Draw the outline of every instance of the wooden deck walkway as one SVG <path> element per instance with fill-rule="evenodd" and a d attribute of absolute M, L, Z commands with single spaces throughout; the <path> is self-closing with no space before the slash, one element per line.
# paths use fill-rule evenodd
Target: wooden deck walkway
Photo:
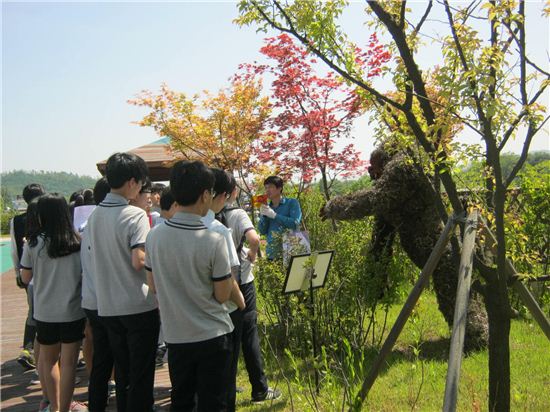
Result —
<path fill-rule="evenodd" d="M 16 287 L 13 269 L 0 275 L 1 309 L 1 322 L 0 326 L 1 346 L 0 350 L 1 372 L 0 411 L 9 412 L 34 412 L 38 410 L 41 394 L 40 385 L 31 385 L 32 370 L 25 372 L 21 366 L 15 360 L 20 353 L 27 310 L 26 295 L 25 291 Z M 155 379 L 155 402 L 161 411 L 168 410 L 170 399 L 169 395 L 170 383 L 167 364 L 161 368 L 157 368 Z M 75 389 L 75 399 L 83 402 L 87 401 L 87 379 L 85 371 L 79 371 L 76 375 L 82 379 Z M 108 411 L 116 411 L 114 399 L 112 399 Z"/>

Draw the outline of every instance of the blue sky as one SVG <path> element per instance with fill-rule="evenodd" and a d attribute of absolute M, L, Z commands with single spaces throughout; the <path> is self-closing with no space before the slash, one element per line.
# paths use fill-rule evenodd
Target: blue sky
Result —
<path fill-rule="evenodd" d="M 237 15 L 235 3 L 109 3 L 54 3 L 2 2 L 2 170 L 25 169 L 64 171 L 97 176 L 96 163 L 116 151 L 123 151 L 158 139 L 154 130 L 131 124 L 142 116 L 143 110 L 127 104 L 127 100 L 143 89 L 157 90 L 162 82 L 166 82 L 171 88 L 191 94 L 207 89 L 214 91 L 227 85 L 227 80 L 235 71 L 239 63 L 257 59 L 264 35 L 251 28 L 240 28 L 231 22 Z M 366 119 L 360 119 L 355 127 L 356 145 L 367 155 L 374 143 L 369 139 Z M 542 19 L 540 24 L 531 26 L 536 36 L 547 41 L 540 42 L 542 56 L 548 56 L 548 21 Z M 353 34 L 367 38 L 358 13 L 351 13 L 347 18 Z M 533 149 L 549 149 L 547 132 L 533 144 Z M 356 10 L 363 7 L 362 3 L 354 5 Z"/>

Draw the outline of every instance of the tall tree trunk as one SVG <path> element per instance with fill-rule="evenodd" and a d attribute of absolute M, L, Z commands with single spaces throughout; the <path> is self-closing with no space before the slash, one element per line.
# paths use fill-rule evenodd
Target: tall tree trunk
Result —
<path fill-rule="evenodd" d="M 486 300 L 489 323 L 489 410 L 498 412 L 502 411 L 506 412 L 510 410 L 510 352 L 509 339 L 511 320 L 511 309 L 509 300 L 508 279 L 506 268 L 506 242 L 504 213 L 506 192 L 502 182 L 502 176 L 499 156 L 492 138 L 488 145 L 487 157 L 488 163 L 493 167 L 495 179 L 494 206 L 494 212 L 497 247 L 497 276 L 490 280 L 487 287 Z"/>
<path fill-rule="evenodd" d="M 494 279 L 497 281 L 489 283 L 487 289 L 491 291 L 486 296 L 486 306 L 489 323 L 489 411 L 501 412 L 510 410 L 510 353 L 509 338 L 511 321 L 506 303 L 507 297 L 502 297 L 498 290 L 498 280 Z"/>
<path fill-rule="evenodd" d="M 330 192 L 326 170 L 323 168 L 321 168 L 321 181 L 323 190 L 323 194 L 326 202 L 330 202 Z M 331 222 L 333 230 L 336 232 L 338 229 L 336 222 L 333 218 L 331 218 Z"/>

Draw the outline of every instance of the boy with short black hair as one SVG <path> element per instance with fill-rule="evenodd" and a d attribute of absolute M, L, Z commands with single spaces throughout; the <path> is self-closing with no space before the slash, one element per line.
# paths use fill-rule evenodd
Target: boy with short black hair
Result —
<path fill-rule="evenodd" d="M 152 203 L 151 212 L 155 212 L 160 213 L 161 209 L 160 198 L 161 200 L 162 195 L 165 191 L 166 187 L 163 183 L 157 183 L 159 182 L 152 184 L 151 195 L 151 199 Z"/>
<path fill-rule="evenodd" d="M 240 267 L 239 286 L 244 297 L 246 306 L 243 311 L 232 316 L 233 321 L 235 316 L 240 316 L 240 320 L 234 323 L 235 327 L 234 334 L 234 367 L 236 371 L 241 345 L 242 345 L 244 360 L 252 388 L 251 393 L 252 402 L 256 403 L 278 399 L 282 396 L 279 390 L 268 386 L 267 378 L 264 371 L 257 326 L 256 293 L 254 282 L 253 269 L 260 243 L 260 239 L 247 213 L 236 205 L 236 201 L 239 189 L 233 176 L 226 172 L 229 182 L 229 195 L 226 202 L 226 206 L 220 215 L 220 221 L 231 229 L 232 237 L 239 257 Z M 248 247 L 244 246 L 246 241 Z"/>
<path fill-rule="evenodd" d="M 150 232 L 146 244 L 146 266 L 150 288 L 156 291 L 163 322 L 162 326 L 164 338 L 167 343 L 169 370 L 172 385 L 171 400 L 171 411 L 192 411 L 195 406 L 195 393 L 198 400 L 197 411 L 226 411 L 229 367 L 232 345 L 233 325 L 224 305 L 230 298 L 233 284 L 226 243 L 222 236 L 206 228 L 201 219 L 210 209 L 214 194 L 214 177 L 211 170 L 201 162 L 180 161 L 173 166 L 170 182 L 170 186 L 176 202 L 176 212 L 174 216 Z"/>
<path fill-rule="evenodd" d="M 106 166 L 106 176 L 111 190 L 89 218 L 88 224 L 91 258 L 91 270 L 95 275 L 98 313 L 101 320 L 107 329 L 115 363 L 117 411 L 148 412 L 154 408 L 153 388 L 155 365 L 155 357 L 159 328 L 159 316 L 156 302 L 153 293 L 148 289 L 144 267 L 144 245 L 150 226 L 146 213 L 142 209 L 128 204 L 129 200 L 136 198 L 148 176 L 148 169 L 143 159 L 131 153 L 115 153 L 108 160 Z"/>
<path fill-rule="evenodd" d="M 21 279 L 21 272 L 20 261 L 22 256 L 24 241 L 27 236 L 26 229 L 27 211 L 14 217 L 10 222 L 11 250 L 11 254 L 15 272 L 17 285 L 21 288 L 25 288 L 27 293 L 28 312 L 25 324 L 23 343 L 23 348 L 17 360 L 25 369 L 35 369 L 35 360 L 33 354 L 34 343 L 36 332 L 36 323 L 32 316 L 33 296 L 33 284 L 25 285 Z M 44 189 L 40 184 L 32 183 L 25 186 L 22 192 L 23 197 L 27 205 L 33 200 L 46 193 Z"/>
<path fill-rule="evenodd" d="M 87 221 L 81 226 L 82 230 L 80 234 L 81 240 L 82 290 L 82 298 L 81 305 L 88 319 L 88 323 L 85 330 L 85 343 L 83 347 L 87 369 L 89 366 L 88 400 L 88 407 L 90 411 L 104 411 L 107 405 L 110 386 L 109 380 L 112 374 L 114 362 L 106 327 L 98 316 L 95 280 L 95 276 L 91 269 L 91 248 L 89 242 L 89 229 Z M 106 178 L 102 177 L 96 183 L 93 189 L 93 198 L 96 206 L 102 202 L 110 191 Z"/>
<path fill-rule="evenodd" d="M 240 264 L 237 252 L 232 237 L 231 230 L 215 218 L 216 214 L 221 212 L 225 205 L 226 200 L 234 188 L 227 173 L 221 169 L 217 168 L 212 168 L 215 179 L 214 190 L 215 194 L 210 209 L 205 217 L 202 218 L 203 223 L 211 230 L 221 234 L 225 239 L 229 254 L 229 260 L 235 282 L 232 294 L 232 301 L 227 306 L 234 327 L 233 336 L 233 352 L 231 363 L 229 379 L 228 404 L 228 411 L 231 412 L 235 411 L 236 395 L 236 380 L 240 340 L 236 339 L 241 330 L 242 318 L 242 311 L 245 307 L 244 298 L 238 286 L 239 278 L 239 270 Z"/>
<path fill-rule="evenodd" d="M 162 192 L 160 198 L 160 214 L 153 222 L 153 226 L 156 226 L 161 223 L 170 219 L 174 215 L 175 211 L 175 205 L 176 207 L 175 199 L 169 187 L 165 187 Z"/>

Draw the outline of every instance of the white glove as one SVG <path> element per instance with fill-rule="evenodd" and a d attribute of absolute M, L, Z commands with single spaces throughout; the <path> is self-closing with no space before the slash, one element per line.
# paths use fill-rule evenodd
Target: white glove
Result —
<path fill-rule="evenodd" d="M 273 209 L 266 205 L 262 204 L 260 208 L 260 214 L 265 216 L 271 219 L 274 219 L 276 215 L 276 213 Z"/>

